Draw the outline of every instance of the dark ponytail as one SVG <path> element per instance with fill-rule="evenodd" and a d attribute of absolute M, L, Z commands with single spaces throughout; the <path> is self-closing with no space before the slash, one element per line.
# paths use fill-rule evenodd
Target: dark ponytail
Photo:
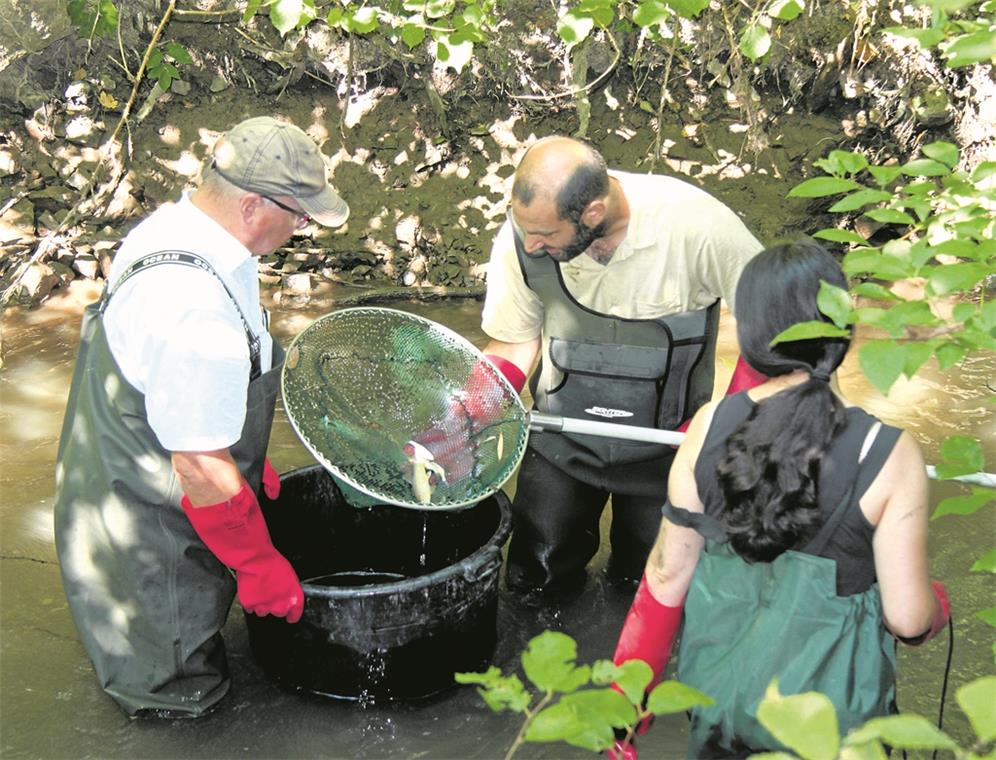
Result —
<path fill-rule="evenodd" d="M 728 438 L 726 451 L 717 468 L 726 506 L 722 521 L 734 550 L 747 561 L 769 561 L 811 537 L 822 524 L 817 501 L 820 460 L 845 421 L 843 405 L 829 387 L 829 377 L 844 359 L 851 338 L 821 338 L 769 345 L 775 336 L 795 323 L 814 320 L 829 321 L 816 306 L 821 281 L 846 289 L 848 283 L 835 259 L 816 242 L 807 239 L 762 250 L 746 267 L 736 288 L 738 335 L 742 355 L 753 368 L 772 378 L 800 370 L 810 373 L 810 379 L 760 401 L 745 422 Z"/>

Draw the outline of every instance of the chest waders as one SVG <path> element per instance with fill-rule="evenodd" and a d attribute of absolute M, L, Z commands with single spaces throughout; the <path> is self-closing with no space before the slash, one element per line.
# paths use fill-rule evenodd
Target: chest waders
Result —
<path fill-rule="evenodd" d="M 538 410 L 567 417 L 602 420 L 631 425 L 673 429 L 712 397 L 718 302 L 705 309 L 644 320 L 619 318 L 587 309 L 569 296 L 558 264 L 547 256 L 529 257 L 517 240 L 517 255 L 526 284 L 540 297 L 544 307 L 543 334 L 550 347 L 530 387 Z M 609 579 L 628 583 L 638 581 L 657 532 L 674 450 L 670 446 L 581 435 L 533 432 L 519 471 L 516 496 L 512 503 L 513 533 L 507 557 L 506 587 L 516 592 L 547 591 L 560 594 L 580 588 L 586 577 L 585 568 L 600 544 L 599 519 L 611 495 L 613 513 L 609 537 L 612 549 L 607 569 Z"/>
<path fill-rule="evenodd" d="M 147 421 L 144 396 L 125 380 L 108 346 L 102 317 L 114 290 L 85 310 L 78 356 L 71 387 L 56 463 L 55 536 L 65 592 L 82 643 L 106 692 L 130 715 L 146 709 L 166 709 L 193 715 L 201 715 L 225 695 L 230 683 L 221 632 L 236 589 L 232 575 L 202 544 L 180 507 L 181 490 L 171 465 L 170 453 L 161 446 Z M 274 341 L 273 369 L 259 373 L 259 341 L 246 327 L 254 370 L 248 389 L 246 418 L 240 439 L 229 451 L 253 490 L 258 490 L 279 386 L 282 351 Z M 204 260 L 184 252 L 164 252 L 165 257 L 148 256 L 126 276 L 154 265 L 171 263 L 196 266 L 214 273 Z"/>
<path fill-rule="evenodd" d="M 770 563 L 747 563 L 730 549 L 718 519 L 667 505 L 663 514 L 674 523 L 695 529 L 706 538 L 685 603 L 684 627 L 678 653 L 677 679 L 715 698 L 716 704 L 692 711 L 688 758 L 725 757 L 766 750 L 786 749 L 757 721 L 757 708 L 771 679 L 778 677 L 779 691 L 786 696 L 814 690 L 826 694 L 834 705 L 841 735 L 871 718 L 895 713 L 895 642 L 884 626 L 878 583 L 859 594 L 837 596 L 835 561 L 818 555 L 849 509 L 859 509 L 858 500 L 881 469 L 901 431 L 883 426 L 858 472 L 856 480 L 816 536 L 801 549 L 787 551 Z"/>
<path fill-rule="evenodd" d="M 544 306 L 544 334 L 549 344 L 549 364 L 545 358 L 531 385 L 537 410 L 567 417 L 602 420 L 628 425 L 674 429 L 712 397 L 719 302 L 703 309 L 649 319 L 627 319 L 599 313 L 580 305 L 566 290 L 559 265 L 548 256 L 532 257 L 517 245 L 517 254 L 527 286 L 538 295 Z M 653 485 L 651 493 L 665 494 L 667 474 L 674 451 L 671 446 L 563 433 L 532 433 L 529 445 L 574 477 L 614 492 L 631 493 L 639 482 Z"/>

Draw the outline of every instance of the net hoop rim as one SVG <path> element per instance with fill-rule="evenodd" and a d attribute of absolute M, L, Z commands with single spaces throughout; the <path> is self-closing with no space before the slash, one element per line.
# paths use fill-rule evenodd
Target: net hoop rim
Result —
<path fill-rule="evenodd" d="M 445 511 L 463 509 L 473 506 L 495 494 L 513 474 L 524 456 L 529 435 L 529 415 L 518 393 L 504 375 L 496 368 L 494 374 L 496 381 L 506 389 L 523 417 L 525 431 L 522 442 L 506 477 L 502 480 L 494 481 L 471 498 L 440 504 L 399 501 L 364 486 L 338 468 L 313 444 L 301 428 L 289 403 L 286 389 L 288 361 L 306 334 L 320 324 L 360 313 L 371 315 L 386 315 L 392 318 L 417 323 L 430 330 L 438 332 L 450 339 L 471 356 L 479 360 L 488 361 L 483 352 L 465 337 L 444 325 L 424 317 L 403 310 L 372 306 L 359 306 L 339 309 L 317 318 L 299 332 L 289 344 L 281 371 L 281 396 L 285 412 L 297 437 L 314 458 L 334 476 L 359 492 L 384 504 L 422 511 Z"/>

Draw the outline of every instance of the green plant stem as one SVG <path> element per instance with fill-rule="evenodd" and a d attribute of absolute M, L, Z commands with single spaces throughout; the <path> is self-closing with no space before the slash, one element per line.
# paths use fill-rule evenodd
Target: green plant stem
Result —
<path fill-rule="evenodd" d="M 655 134 L 654 151 L 651 162 L 650 171 L 654 172 L 658 160 L 660 156 L 662 137 L 663 114 L 666 102 L 671 68 L 674 57 L 674 50 L 669 46 L 669 55 L 666 63 L 664 75 L 662 79 L 661 85 L 659 102 L 656 116 L 657 118 L 657 125 Z"/>
<path fill-rule="evenodd" d="M 510 760 L 519 747 L 524 743 L 526 731 L 534 718 L 553 699 L 553 692 L 547 691 L 532 711 L 528 707 L 525 711 L 526 718 L 519 730 L 513 742 L 505 756 L 504 760 Z"/>

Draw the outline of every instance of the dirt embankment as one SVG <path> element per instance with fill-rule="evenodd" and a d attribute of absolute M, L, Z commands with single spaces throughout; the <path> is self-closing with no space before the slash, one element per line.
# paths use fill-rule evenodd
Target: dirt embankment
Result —
<path fill-rule="evenodd" d="M 339 299 L 363 299 L 391 289 L 415 293 L 480 293 L 492 234 L 503 217 L 507 182 L 521 153 L 536 135 L 584 132 L 615 168 L 672 173 L 701 185 L 740 212 L 762 241 L 825 227 L 824 204 L 785 198 L 789 188 L 810 174 L 812 162 L 837 147 L 866 149 L 878 160 L 907 158 L 924 142 L 944 138 L 961 144 L 967 162 L 996 159 L 991 117 L 996 104 L 990 66 L 952 74 L 931 64 L 929 57 L 864 41 L 835 10 L 795 25 L 763 71 L 735 69 L 721 38 L 703 36 L 698 58 L 666 66 L 645 56 L 637 67 L 630 49 L 607 77 L 607 46 L 596 41 L 588 50 L 587 103 L 571 96 L 557 36 L 511 27 L 480 51 L 480 66 L 457 77 L 424 61 L 409 61 L 363 40 L 349 42 L 317 29 L 290 46 L 264 24 L 210 23 L 180 13 L 169 22 L 169 38 L 183 44 L 193 57 L 166 94 L 145 85 L 120 133 L 121 152 L 106 149 L 131 90 L 119 51 L 134 67 L 157 21 L 149 1 L 129 9 L 120 47 L 109 39 L 89 51 L 69 26 L 52 24 L 48 38 L 19 37 L 20 53 L 0 58 L 0 274 L 0 289 L 11 303 L 37 304 L 54 289 L 102 278 L 120 238 L 143 216 L 196 182 L 200 164 L 217 133 L 244 117 L 273 113 L 290 119 L 313 135 L 329 158 L 335 183 L 353 210 L 347 226 L 334 231 L 310 229 L 261 263 L 261 277 L 279 299 L 295 304 L 331 288 Z M 554 23 L 548 7 L 517 1 L 524 18 Z"/>

